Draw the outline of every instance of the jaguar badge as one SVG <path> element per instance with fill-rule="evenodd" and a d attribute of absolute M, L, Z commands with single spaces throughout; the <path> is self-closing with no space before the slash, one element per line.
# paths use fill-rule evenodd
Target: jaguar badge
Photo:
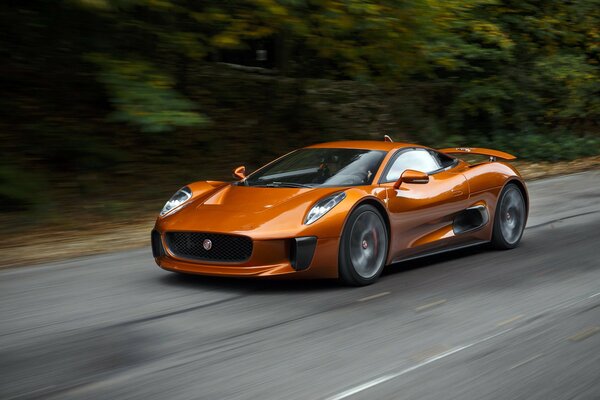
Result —
<path fill-rule="evenodd" d="M 203 248 L 207 251 L 211 249 L 212 247 L 212 241 L 209 239 L 205 239 L 203 242 Z"/>

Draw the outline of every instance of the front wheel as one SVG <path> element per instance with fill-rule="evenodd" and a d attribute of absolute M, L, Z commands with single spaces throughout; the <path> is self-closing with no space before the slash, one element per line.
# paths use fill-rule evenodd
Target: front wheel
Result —
<path fill-rule="evenodd" d="M 499 197 L 495 214 L 492 238 L 491 242 L 493 247 L 499 249 L 512 249 L 518 245 L 522 237 L 526 222 L 527 214 L 526 206 L 523 194 L 515 184 L 509 183 L 504 188 Z"/>
<path fill-rule="evenodd" d="M 348 285 L 359 286 L 371 284 L 378 279 L 384 268 L 388 249 L 388 233 L 383 218 L 376 208 L 367 203 L 356 208 L 349 217 L 344 228 L 341 238 L 339 258 L 339 275 L 342 281 Z"/>

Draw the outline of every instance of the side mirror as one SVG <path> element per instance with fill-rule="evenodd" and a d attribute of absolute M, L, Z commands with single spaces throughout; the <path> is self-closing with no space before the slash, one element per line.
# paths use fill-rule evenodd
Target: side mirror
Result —
<path fill-rule="evenodd" d="M 243 180 L 246 176 L 246 173 L 245 166 L 238 166 L 233 172 L 233 177 L 239 180 Z"/>
<path fill-rule="evenodd" d="M 421 184 L 425 184 L 429 182 L 429 177 L 426 173 L 414 170 L 406 169 L 401 175 L 394 185 L 394 189 L 398 189 L 402 183 Z"/>

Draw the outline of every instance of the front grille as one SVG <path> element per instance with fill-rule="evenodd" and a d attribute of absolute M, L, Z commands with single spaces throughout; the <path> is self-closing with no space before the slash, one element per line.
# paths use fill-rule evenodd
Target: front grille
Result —
<path fill-rule="evenodd" d="M 196 232 L 167 232 L 165 237 L 167 246 L 174 255 L 181 258 L 206 261 L 223 262 L 242 262 L 249 259 L 252 253 L 253 244 L 251 239 L 247 237 L 223 234 Z"/>

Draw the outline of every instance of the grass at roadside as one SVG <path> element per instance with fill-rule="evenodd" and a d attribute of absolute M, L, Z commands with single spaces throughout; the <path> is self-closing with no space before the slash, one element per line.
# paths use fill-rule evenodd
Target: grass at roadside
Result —
<path fill-rule="evenodd" d="M 103 221 L 86 222 L 85 215 L 68 215 L 68 222 L 58 218 L 52 222 L 41 225 L 32 224 L 28 227 L 19 229 L 18 234 L 4 231 L 0 235 L 0 251 L 3 257 L 0 261 L 0 267 L 27 265 L 62 260 L 74 257 L 131 249 L 149 246 L 149 237 L 157 212 L 141 210 L 125 219 L 124 212 L 114 216 L 107 216 Z M 593 169 L 600 169 L 600 155 L 566 162 L 551 163 L 518 161 L 514 163 L 526 180 L 530 180 Z"/>

